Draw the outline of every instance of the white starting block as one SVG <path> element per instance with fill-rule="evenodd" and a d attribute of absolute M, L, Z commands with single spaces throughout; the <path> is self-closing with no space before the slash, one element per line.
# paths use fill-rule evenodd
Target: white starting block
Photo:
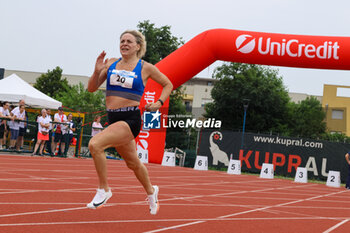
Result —
<path fill-rule="evenodd" d="M 195 170 L 208 170 L 208 160 L 207 156 L 203 156 L 197 155 L 194 167 Z"/>
<path fill-rule="evenodd" d="M 145 150 L 138 146 L 137 149 L 137 153 L 138 157 L 141 161 L 143 163 L 148 163 L 148 150 Z"/>
<path fill-rule="evenodd" d="M 260 174 L 260 178 L 273 179 L 274 177 L 274 168 L 273 164 L 263 163 L 262 168 Z"/>
<path fill-rule="evenodd" d="M 229 164 L 228 168 L 227 173 L 230 174 L 240 175 L 241 173 L 241 161 L 239 160 L 235 160 L 231 159 L 229 163 Z"/>
<path fill-rule="evenodd" d="M 298 167 L 295 175 L 295 179 L 294 182 L 303 183 L 307 183 L 308 181 L 308 176 L 307 169 L 304 167 Z"/>
<path fill-rule="evenodd" d="M 332 171 L 330 170 L 328 174 L 327 181 L 326 185 L 332 187 L 338 187 L 339 189 L 340 185 L 340 172 L 338 171 Z"/>
<path fill-rule="evenodd" d="M 162 164 L 160 165 L 165 166 L 175 166 L 175 153 L 173 152 L 164 152 L 163 158 L 162 160 Z"/>

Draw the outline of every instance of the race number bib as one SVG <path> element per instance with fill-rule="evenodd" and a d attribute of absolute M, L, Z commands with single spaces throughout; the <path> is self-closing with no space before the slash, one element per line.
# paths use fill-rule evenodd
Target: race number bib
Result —
<path fill-rule="evenodd" d="M 130 89 L 132 88 L 134 79 L 137 78 L 137 75 L 135 75 L 135 72 L 128 71 L 122 70 L 113 70 L 111 75 L 110 78 L 110 85 L 119 86 Z"/>

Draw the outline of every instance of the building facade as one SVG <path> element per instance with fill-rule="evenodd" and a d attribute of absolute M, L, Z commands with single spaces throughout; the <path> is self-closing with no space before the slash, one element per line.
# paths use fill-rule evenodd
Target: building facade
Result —
<path fill-rule="evenodd" d="M 350 137 L 350 118 L 346 117 L 350 115 L 350 86 L 332 85 L 325 84 L 323 92 L 322 105 L 326 112 L 326 121 L 327 127 L 329 132 L 334 133 L 342 133 Z"/>
<path fill-rule="evenodd" d="M 203 114 L 205 113 L 204 106 L 207 103 L 213 102 L 213 100 L 211 96 L 211 91 L 214 85 L 214 83 L 218 81 L 219 80 L 208 78 L 203 78 L 195 77 L 183 84 L 181 87 L 184 92 L 184 103 L 186 107 L 186 110 L 192 113 L 195 118 L 203 118 Z"/>

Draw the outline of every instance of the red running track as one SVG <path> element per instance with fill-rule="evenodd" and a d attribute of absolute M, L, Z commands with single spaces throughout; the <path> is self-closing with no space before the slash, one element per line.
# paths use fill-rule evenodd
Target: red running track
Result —
<path fill-rule="evenodd" d="M 85 208 L 86 203 L 91 201 L 95 193 L 97 180 L 92 159 L 70 159 L 8 155 L 0 155 L 0 232 L 12 233 L 27 232 L 73 233 L 108 232 L 243 232 L 268 232 L 297 233 L 324 232 L 350 232 L 350 192 L 342 188 L 332 188 L 322 184 L 299 184 L 290 180 L 274 179 L 264 179 L 251 175 L 229 175 L 223 172 L 213 171 L 197 171 L 190 168 L 166 167 L 155 164 L 147 164 L 152 183 L 160 186 L 160 212 L 155 217 L 149 214 L 145 193 L 133 174 L 125 165 L 123 161 L 108 160 L 109 181 L 114 195 L 105 207 L 95 210 Z"/>

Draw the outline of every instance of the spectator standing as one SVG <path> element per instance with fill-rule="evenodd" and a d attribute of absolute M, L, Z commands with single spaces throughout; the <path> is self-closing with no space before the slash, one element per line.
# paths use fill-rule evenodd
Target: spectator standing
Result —
<path fill-rule="evenodd" d="M 60 143 L 60 148 L 58 154 L 59 155 L 61 155 L 61 148 L 64 148 L 64 140 L 62 139 L 63 131 L 62 133 L 63 127 L 63 125 L 61 124 L 56 124 L 56 128 L 54 138 L 54 143 L 53 143 L 51 148 L 53 153 L 54 153 L 56 149 L 57 143 Z M 57 112 L 54 116 L 54 122 L 57 123 L 65 123 L 67 120 L 67 118 L 63 111 L 63 108 L 61 107 L 58 108 L 58 114 Z"/>
<path fill-rule="evenodd" d="M 40 145 L 40 148 L 39 155 L 43 156 L 43 151 L 44 145 L 47 140 L 49 140 L 49 134 L 48 136 L 50 124 L 49 118 L 45 117 L 47 116 L 46 109 L 42 109 L 41 111 L 41 115 L 42 116 L 38 117 L 37 123 L 38 121 L 38 128 L 37 141 L 32 155 L 35 155 Z"/>
<path fill-rule="evenodd" d="M 12 132 L 14 127 L 17 127 L 14 124 L 14 120 L 13 122 L 14 117 L 11 116 L 11 113 L 14 108 L 15 108 L 14 105 L 10 105 L 9 110 L 10 115 L 9 115 L 11 120 L 8 120 L 7 123 L 7 131 L 5 133 L 5 144 L 7 143 L 8 133 L 10 133 L 10 142 L 8 148 L 8 149 L 13 150 L 15 149 L 11 142 L 12 140 Z"/>
<path fill-rule="evenodd" d="M 76 128 L 75 124 L 73 123 L 72 118 L 73 117 L 71 113 L 69 113 L 67 118 L 67 123 L 64 136 L 65 145 L 64 152 L 64 157 L 67 157 L 67 153 L 73 137 L 73 132 L 75 132 Z"/>
<path fill-rule="evenodd" d="M 53 156 L 53 153 L 51 147 L 53 135 L 52 131 L 53 125 L 52 127 L 52 123 L 51 110 L 50 109 L 46 109 L 47 113 L 47 119 L 48 117 L 50 122 L 49 133 L 49 139 L 50 140 L 46 141 L 46 149 L 51 156 Z"/>
<path fill-rule="evenodd" d="M 17 145 L 19 145 L 20 149 L 23 148 L 24 138 L 24 136 L 26 132 L 27 127 L 28 115 L 26 111 L 24 111 L 25 115 L 25 116 L 24 120 L 27 122 L 21 122 L 19 126 L 19 134 L 17 140 Z M 18 112 L 19 112 L 21 104 L 25 106 L 25 102 L 22 98 L 19 102 L 19 105 L 10 112 L 13 114 L 13 115 Z"/>
<path fill-rule="evenodd" d="M 95 116 L 94 121 L 92 124 L 92 128 L 91 135 L 92 137 L 95 136 L 95 135 L 103 130 L 103 128 L 100 122 L 101 118 L 101 116 Z"/>
<path fill-rule="evenodd" d="M 6 149 L 2 147 L 5 146 L 6 142 L 5 135 L 6 130 L 7 132 L 7 121 L 3 119 L 0 119 L 0 149 Z M 0 106 L 0 117 L 2 118 L 6 118 L 10 119 L 9 106 L 10 106 L 8 102 L 4 102 L 2 106 Z"/>
<path fill-rule="evenodd" d="M 18 109 L 14 108 L 11 112 L 13 115 L 12 123 L 11 136 L 11 141 L 10 145 L 13 150 L 16 146 L 16 150 L 19 151 L 20 149 L 21 144 L 19 144 L 17 138 L 18 140 L 19 132 L 21 127 L 24 128 L 24 124 L 23 120 L 25 120 L 25 105 L 20 105 Z M 19 120 L 21 121 L 18 121 Z"/>

